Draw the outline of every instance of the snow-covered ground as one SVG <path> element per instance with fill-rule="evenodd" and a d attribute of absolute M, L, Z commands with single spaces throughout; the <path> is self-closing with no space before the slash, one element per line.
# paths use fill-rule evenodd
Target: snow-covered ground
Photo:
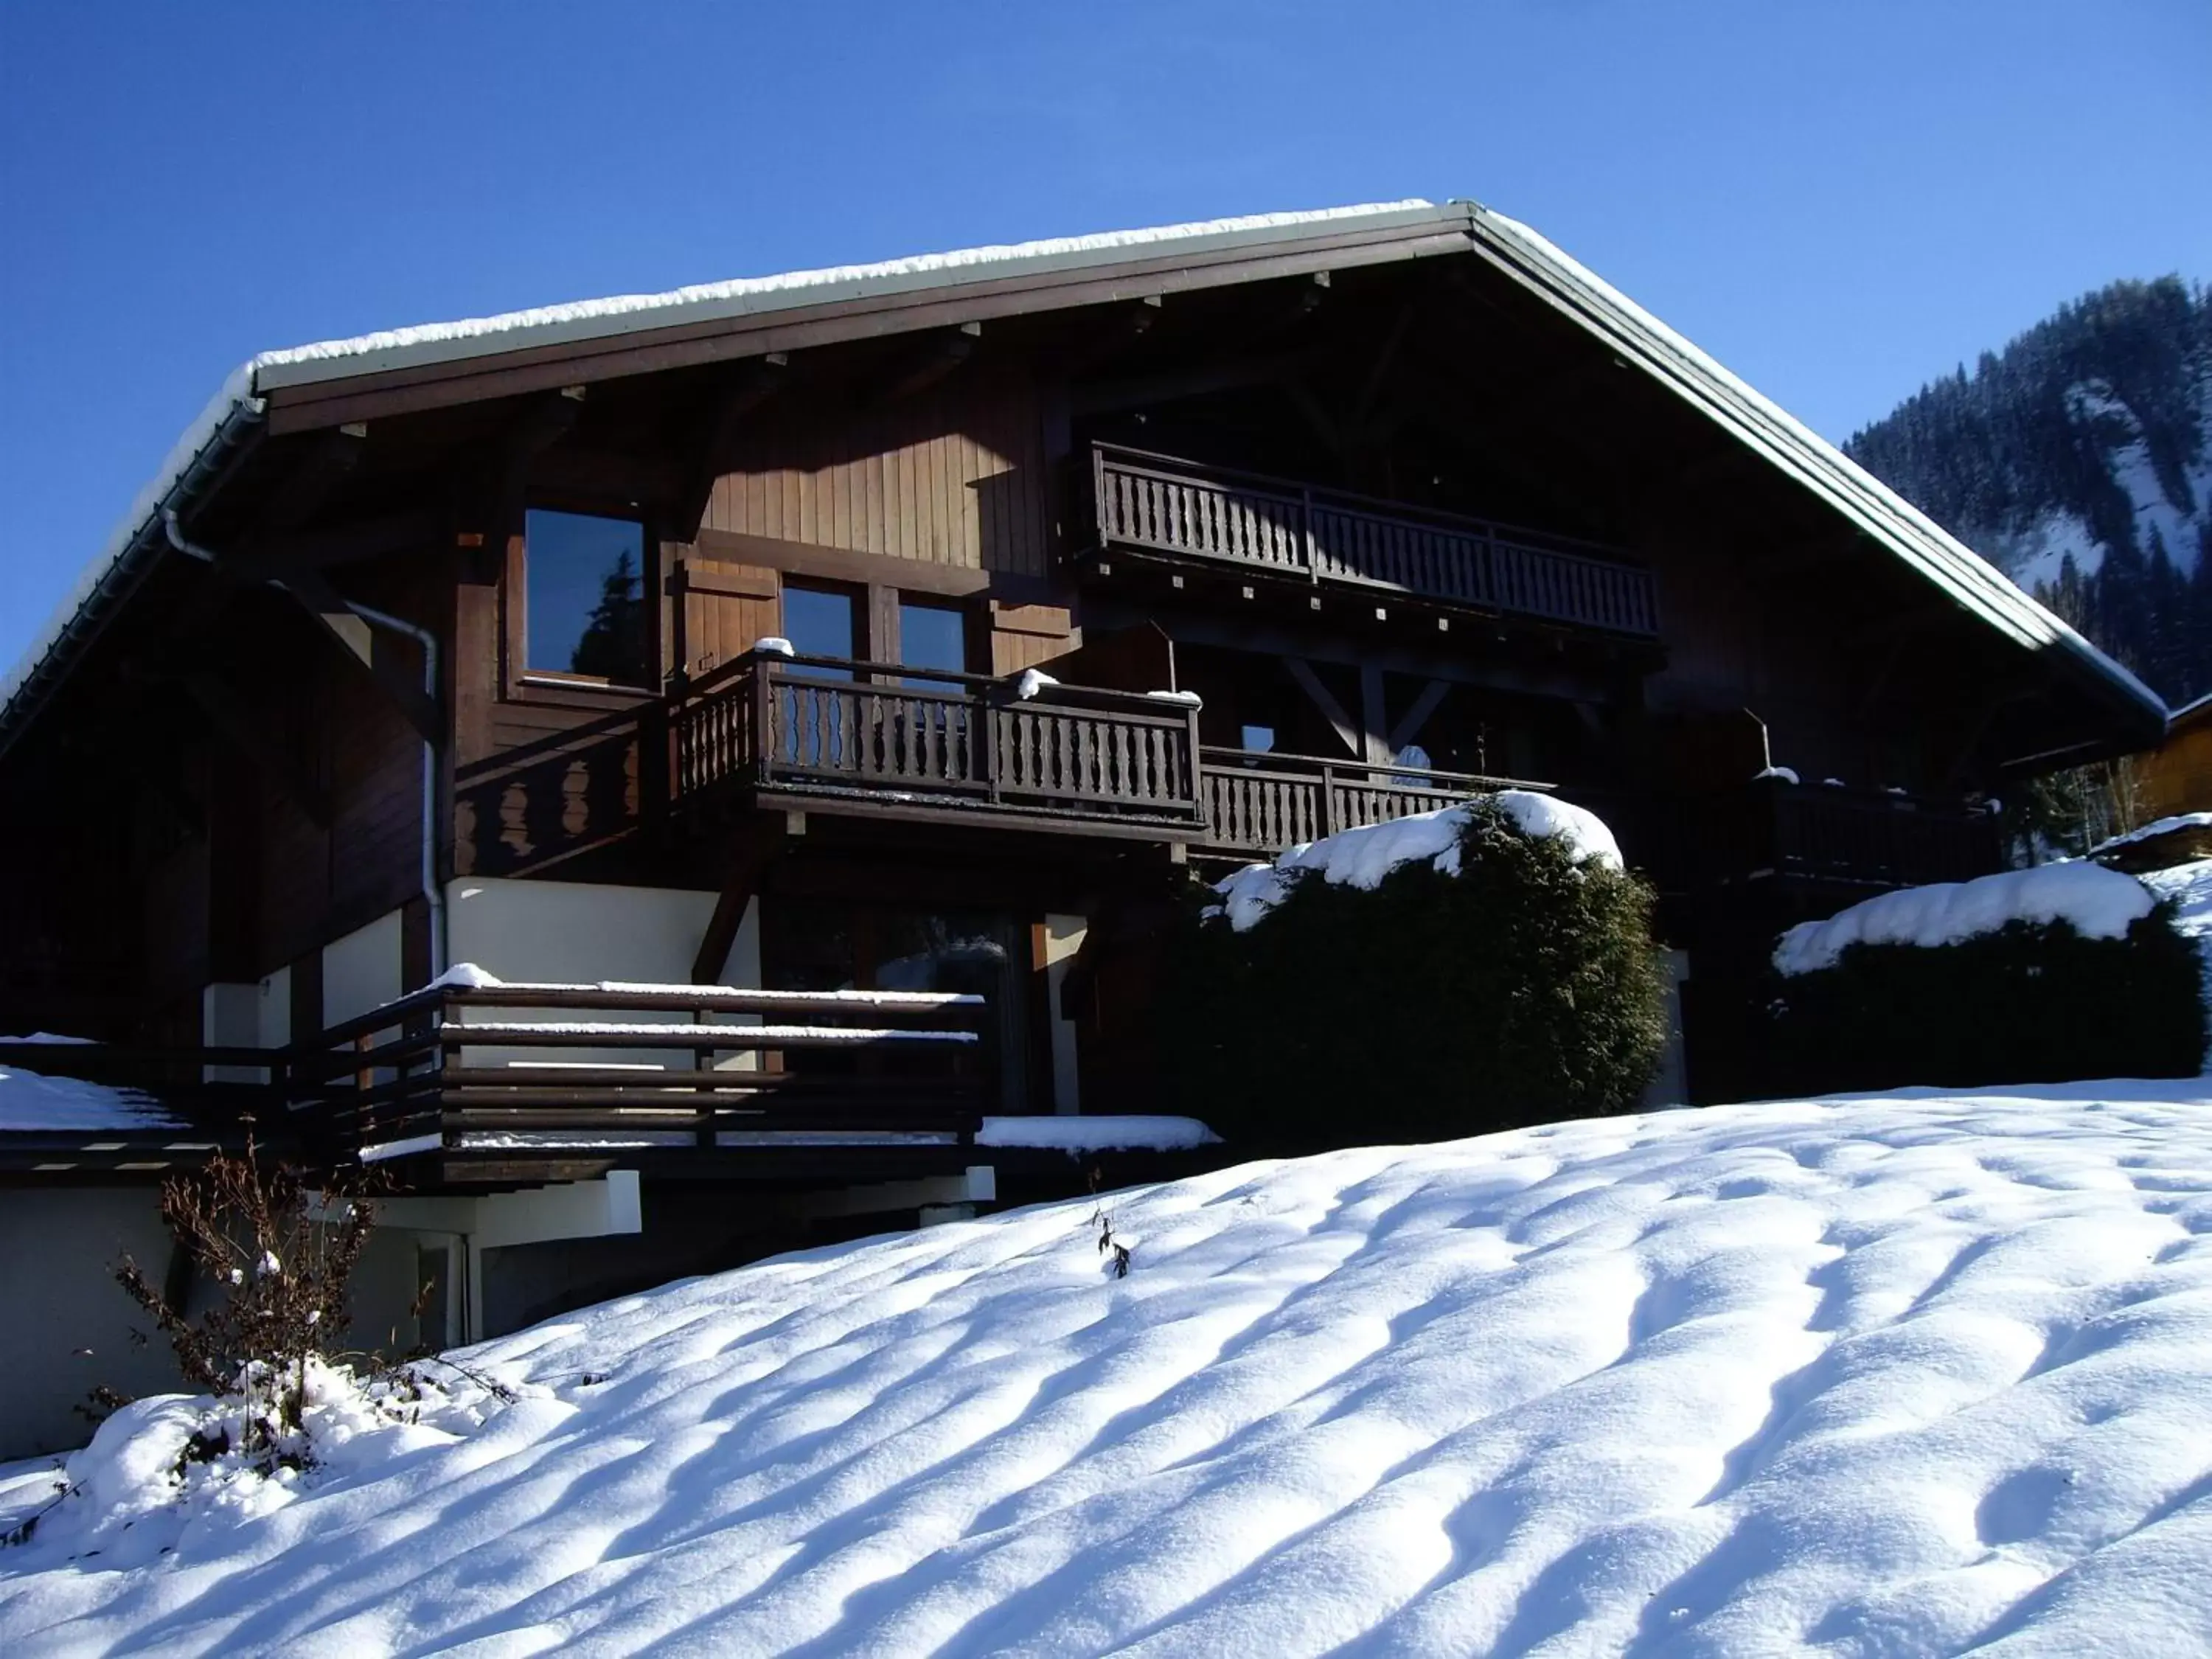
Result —
<path fill-rule="evenodd" d="M 93 1538 L 99 1515 L 62 1508 L 0 1559 L 0 1649 L 11 1652 L 940 1652 L 1869 1654 L 2203 1654 L 2212 1633 L 2212 1084 L 2135 1084 L 1686 1110 L 1541 1127 L 1431 1148 L 1357 1150 L 1113 1194 L 1105 1225 L 1133 1254 L 1119 1279 L 1087 1200 L 814 1252 L 617 1301 L 483 1346 L 468 1358 L 521 1397 L 438 1425 L 337 1435 L 327 1467 L 255 1502 L 170 1505 Z M 87 1491 L 143 1497 L 162 1462 L 116 1434 L 72 1468 Z"/>

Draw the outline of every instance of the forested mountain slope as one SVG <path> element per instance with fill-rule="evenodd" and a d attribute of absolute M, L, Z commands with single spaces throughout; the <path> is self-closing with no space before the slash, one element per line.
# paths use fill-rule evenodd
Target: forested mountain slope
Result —
<path fill-rule="evenodd" d="M 1930 384 L 1846 443 L 1848 453 L 2133 668 L 2175 705 L 2212 690 L 2212 293 L 2173 277 L 2118 283 L 2066 306 L 1974 366 Z"/>

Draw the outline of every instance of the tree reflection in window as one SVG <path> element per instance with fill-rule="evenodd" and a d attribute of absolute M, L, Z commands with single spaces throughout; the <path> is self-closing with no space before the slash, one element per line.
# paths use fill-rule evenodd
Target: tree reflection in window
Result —
<path fill-rule="evenodd" d="M 526 520 L 526 665 L 532 669 L 584 674 L 624 684 L 649 684 L 647 614 L 642 580 L 643 526 L 634 520 L 533 508 Z"/>

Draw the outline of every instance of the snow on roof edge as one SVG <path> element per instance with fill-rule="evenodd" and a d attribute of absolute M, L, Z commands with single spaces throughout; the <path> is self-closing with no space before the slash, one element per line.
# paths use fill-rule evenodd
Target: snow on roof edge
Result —
<path fill-rule="evenodd" d="M 981 280 L 1000 267 L 1042 268 L 1098 261 L 1127 249 L 1170 242 L 1223 241 L 1355 219 L 1460 218 L 1538 264 L 1563 288 L 1583 288 L 1589 301 L 1651 337 L 1650 344 L 1624 337 L 1617 324 L 1604 330 L 1657 368 L 1665 352 L 1695 381 L 1742 404 L 1751 421 L 1722 406 L 1707 413 L 1758 441 L 1759 422 L 1788 444 L 1762 444 L 1771 459 L 1819 489 L 1969 610 L 2032 649 L 2057 645 L 2169 722 L 2174 715 L 2159 695 L 1843 453 L 1528 225 L 1471 201 L 1408 200 L 1252 216 L 1009 244 L 684 287 L 659 294 L 621 295 L 366 334 L 260 353 L 236 369 L 183 434 L 46 623 L 0 681 L 0 729 L 15 717 L 18 695 L 147 529 L 156 508 L 234 413 L 260 410 L 259 392 L 269 386 L 372 372 L 396 356 L 431 362 L 480 354 L 489 342 L 526 331 L 543 343 L 629 331 L 673 313 L 697 321 L 822 300 L 830 290 L 887 294 L 962 280 Z"/>
<path fill-rule="evenodd" d="M 153 520 L 157 508 L 235 414 L 244 410 L 258 416 L 263 404 L 253 394 L 254 360 L 233 369 L 218 391 L 189 423 L 124 514 L 113 526 L 100 550 L 83 567 L 74 584 L 0 680 L 0 726 L 14 715 L 15 697 Z"/>
<path fill-rule="evenodd" d="M 1546 267 L 1549 275 L 1588 290 L 1587 297 L 1652 337 L 1690 377 L 1734 399 L 1797 452 L 1794 455 L 1776 445 L 1763 446 L 1771 459 L 1815 485 L 1829 484 L 1838 504 L 1967 608 L 2032 648 L 2052 645 L 2068 650 L 2124 692 L 2167 719 L 2172 715 L 2160 695 L 2026 592 L 1978 554 L 1825 439 L 1528 225 L 1493 210 L 1470 204 L 1476 229 L 1498 232 L 1506 244 Z M 1723 407 L 1708 412 L 1756 439 L 1759 430 Z M 1642 342 L 1622 338 L 1619 342 L 1656 365 L 1662 356 Z"/>
<path fill-rule="evenodd" d="M 982 280 L 995 268 L 1083 263 L 1126 249 L 1157 244 L 1249 238 L 1346 220 L 1433 216 L 1456 219 L 1465 210 L 1408 198 L 1395 202 L 1249 216 L 1000 245 L 684 287 L 659 294 L 621 295 L 390 330 L 258 353 L 237 368 L 190 424 L 44 624 L 0 679 L 0 730 L 15 718 L 17 696 L 150 525 L 156 509 L 234 413 L 262 410 L 258 393 L 272 386 L 372 372 L 398 355 L 434 361 L 478 354 L 505 337 L 526 331 L 558 340 L 629 331 L 672 313 L 696 320 L 820 301 L 836 289 L 887 294 L 957 280 Z"/>
<path fill-rule="evenodd" d="M 1348 220 L 1462 218 L 1465 210 L 1411 198 L 1395 202 L 1254 215 L 976 247 L 686 286 L 658 293 L 617 295 L 386 331 L 263 353 L 252 361 L 258 385 L 265 388 L 331 377 L 318 369 L 343 363 L 337 374 L 353 374 L 396 366 L 387 359 L 403 356 L 414 363 L 480 355 L 488 342 L 526 331 L 532 339 L 500 346 L 503 350 L 629 331 L 641 327 L 711 320 L 842 298 L 891 295 L 953 283 L 983 281 L 1007 268 L 1029 271 L 1111 261 L 1106 257 L 1150 246 L 1275 240 L 1268 233 L 1305 231 Z"/>

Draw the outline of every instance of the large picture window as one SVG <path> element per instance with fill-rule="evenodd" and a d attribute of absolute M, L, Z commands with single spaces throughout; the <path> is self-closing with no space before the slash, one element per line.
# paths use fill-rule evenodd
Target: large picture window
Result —
<path fill-rule="evenodd" d="M 525 527 L 526 592 L 525 665 L 529 670 L 586 676 L 627 686 L 650 684 L 644 569 L 644 526 L 635 520 L 535 508 L 526 513 Z"/>

